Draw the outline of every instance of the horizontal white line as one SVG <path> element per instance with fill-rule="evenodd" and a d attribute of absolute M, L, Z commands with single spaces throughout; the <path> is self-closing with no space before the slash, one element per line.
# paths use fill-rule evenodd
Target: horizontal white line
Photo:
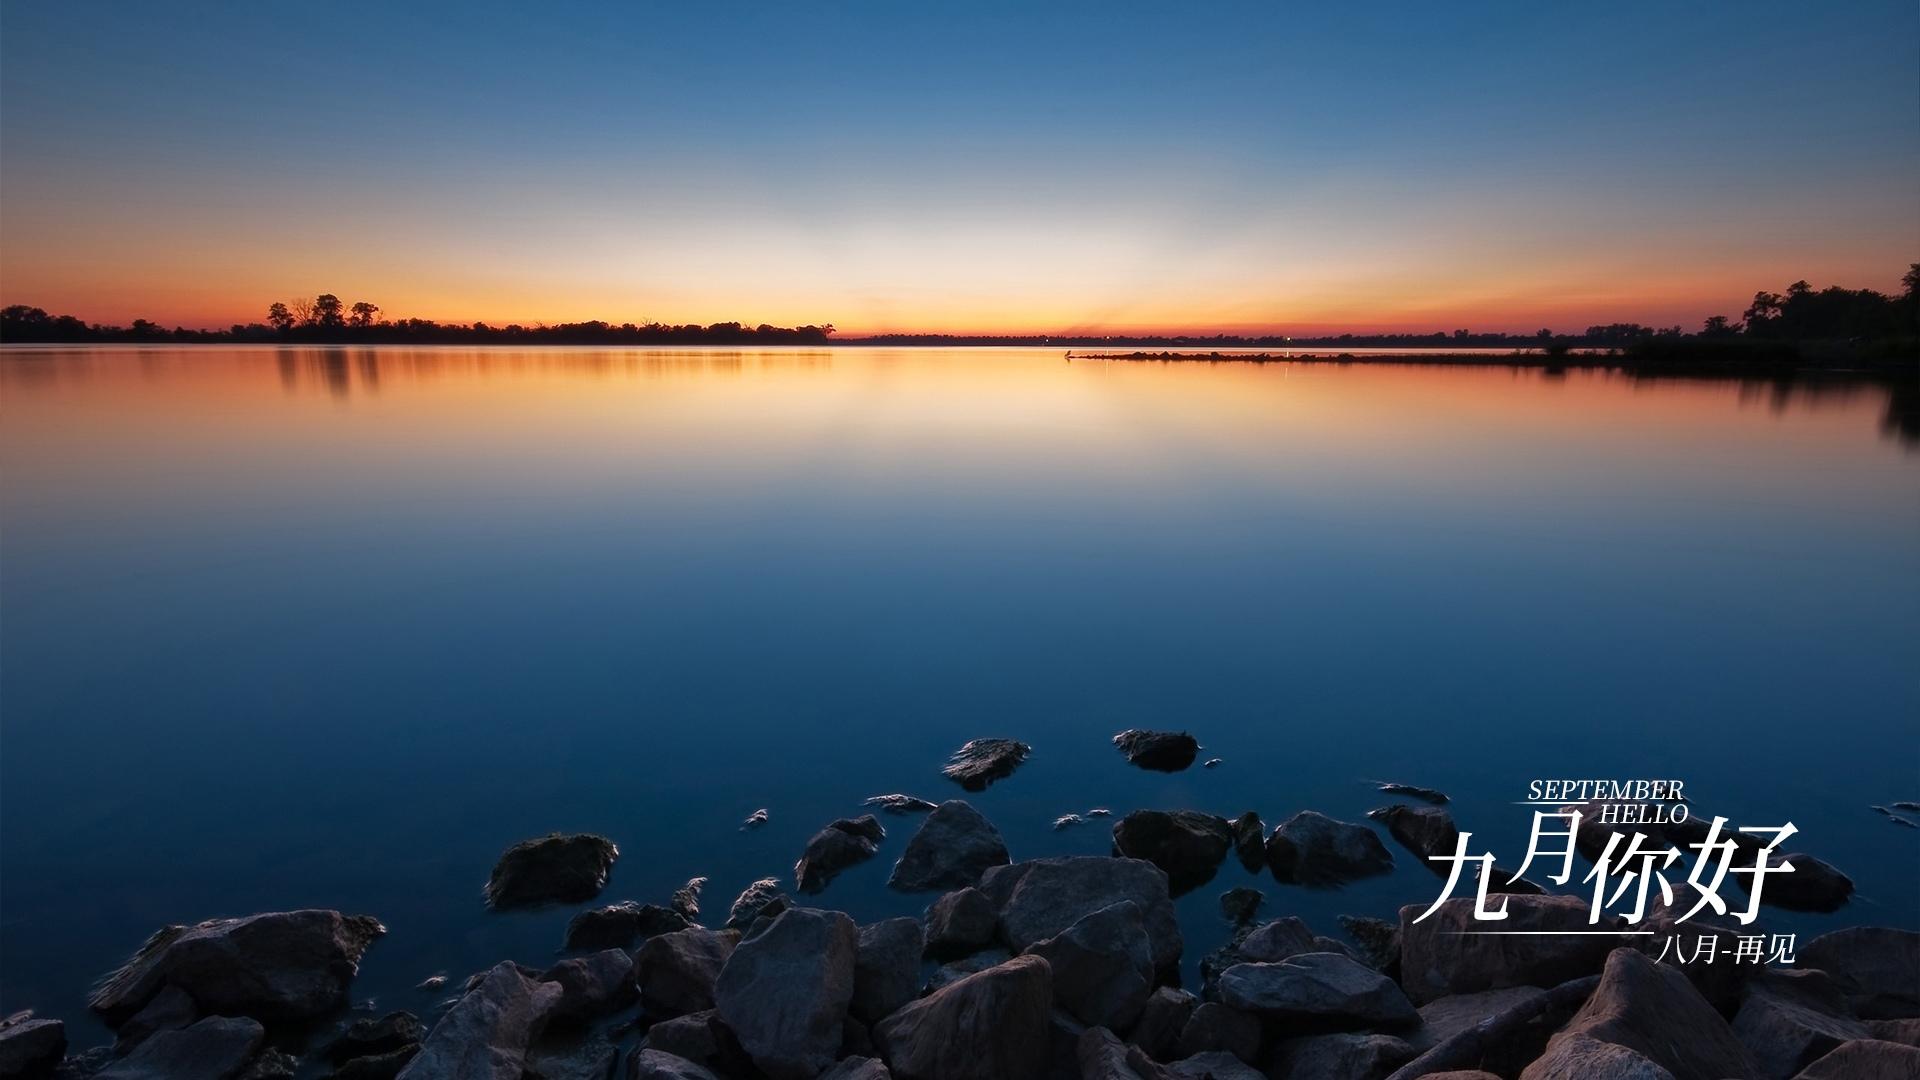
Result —
<path fill-rule="evenodd" d="M 1463 931 L 1449 932 L 1457 936 L 1463 935 L 1484 936 L 1489 935 L 1512 936 L 1575 936 L 1586 935 L 1619 936 L 1633 935 L 1640 936 L 1653 936 L 1656 932 L 1649 930 L 1633 931 L 1611 930 L 1592 930 L 1588 931 Z"/>

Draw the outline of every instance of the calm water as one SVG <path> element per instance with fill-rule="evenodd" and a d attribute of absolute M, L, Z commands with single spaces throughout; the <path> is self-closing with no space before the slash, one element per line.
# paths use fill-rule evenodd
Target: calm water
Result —
<path fill-rule="evenodd" d="M 357 991 L 395 1008 L 427 1005 L 410 987 L 429 973 L 550 959 L 570 911 L 489 916 L 478 889 L 503 846 L 552 829 L 603 831 L 624 850 L 605 899 L 661 900 L 692 874 L 710 875 L 710 912 L 757 876 L 787 874 L 807 834 L 877 792 L 954 795 L 936 766 L 967 737 L 1013 735 L 1036 746 L 1029 766 L 978 798 L 1019 857 L 1106 850 L 1104 826 L 1053 833 L 1054 816 L 1094 806 L 1260 810 L 1270 823 L 1306 807 L 1353 819 L 1378 802 L 1364 778 L 1402 779 L 1450 789 L 1456 816 L 1510 863 L 1525 844 L 1524 787 L 1532 777 L 1678 776 L 1698 802 L 1750 825 L 1799 824 L 1795 843 L 1852 873 L 1861 895 L 1839 916 L 1774 916 L 1773 926 L 1810 931 L 1862 921 L 1920 926 L 1920 831 L 1889 826 L 1867 804 L 1920 798 L 1914 746 L 1920 710 L 1920 453 L 1892 422 L 1884 387 L 1789 393 L 1732 382 L 1643 382 L 1602 374 L 1388 366 L 1066 363 L 1058 350 L 595 351 L 8 349 L 0 357 L 0 695 L 0 1010 L 29 1006 L 82 1023 L 84 989 L 158 925 L 275 908 L 326 906 L 378 914 L 392 931 L 369 955 Z M 1270 905 L 1334 932 L 1333 916 L 1432 900 L 1436 883 L 1403 855 L 1395 874 L 1334 894 L 1264 884 Z M 1129 769 L 1106 740 L 1131 725 L 1190 727 L 1224 765 L 1165 777 Z M 923 907 L 880 887 L 914 820 L 893 819 L 882 857 L 840 878 L 821 900 L 864 919 Z M 1235 865 L 1181 903 L 1191 962 L 1221 935 L 1214 896 L 1245 876 Z M 739 819 L 764 805 L 773 824 L 741 834 Z"/>

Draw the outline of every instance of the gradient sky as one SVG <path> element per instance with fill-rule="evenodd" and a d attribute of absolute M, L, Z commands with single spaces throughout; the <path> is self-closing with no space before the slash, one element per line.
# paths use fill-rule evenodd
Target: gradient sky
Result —
<path fill-rule="evenodd" d="M 268 301 L 325 291 L 381 304 L 386 314 L 463 321 L 833 322 L 844 331 L 1571 329 L 1610 320 L 1692 324 L 1797 279 L 1890 289 L 1920 251 L 1920 6 L 1908 0 L 1830 4 L 1373 5 L 1337 14 L 1302 5 L 846 5 L 120 4 L 10 0 L 0 8 L 0 299 L 103 321 L 206 325 L 259 320 Z"/>

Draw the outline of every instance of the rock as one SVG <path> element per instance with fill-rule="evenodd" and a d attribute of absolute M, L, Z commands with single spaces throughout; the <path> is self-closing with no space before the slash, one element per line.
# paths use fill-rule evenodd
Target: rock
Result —
<path fill-rule="evenodd" d="M 732 1032 L 719 1018 L 716 1010 L 704 1010 L 654 1024 L 646 1031 L 645 1046 L 685 1059 L 727 1076 L 753 1073 L 754 1069 L 750 1059 Z"/>
<path fill-rule="evenodd" d="M 765 930 L 743 940 L 728 959 L 714 987 L 715 1006 L 721 1021 L 735 1034 L 755 1065 L 775 1080 L 811 1080 L 837 1058 L 843 1035 L 842 1025 L 853 996 L 860 931 L 846 914 L 794 907 L 778 915 Z"/>
<path fill-rule="evenodd" d="M 618 848 L 609 840 L 595 834 L 553 834 L 515 844 L 501 855 L 483 892 L 488 905 L 497 910 L 551 903 L 574 903 L 593 899 L 605 887 L 611 867 L 618 856 Z"/>
<path fill-rule="evenodd" d="M 331 1080 L 395 1080 L 420 1050 L 420 1045 L 415 1043 L 382 1053 L 353 1058 L 336 1065 L 331 1075 Z"/>
<path fill-rule="evenodd" d="M 920 922 L 910 916 L 885 920 L 860 928 L 858 934 L 853 993 L 850 1008 L 852 1015 L 869 1024 L 878 1021 L 917 996 L 925 938 Z"/>
<path fill-rule="evenodd" d="M 200 1011 L 190 995 L 177 987 L 167 986 L 158 993 L 137 1013 L 119 1026 L 114 1051 L 115 1056 L 124 1056 L 135 1046 L 158 1031 L 179 1029 L 190 1025 L 200 1018 Z"/>
<path fill-rule="evenodd" d="M 1835 931 L 1816 937 L 1797 950 L 1797 961 L 1800 967 L 1818 968 L 1832 975 L 1859 1017 L 1868 1020 L 1896 1019 L 1920 1016 L 1920 982 L 1913 974 L 1920 969 L 1920 932 L 1882 927 L 1857 927 Z"/>
<path fill-rule="evenodd" d="M 420 1020 L 410 1012 L 394 1011 L 377 1018 L 363 1017 L 355 1020 L 326 1047 L 325 1055 L 328 1060 L 339 1063 L 358 1058 L 387 1054 L 405 1047 L 418 1045 L 425 1038 L 426 1030 Z"/>
<path fill-rule="evenodd" d="M 759 808 L 750 813 L 743 821 L 740 827 L 740 831 L 747 831 L 756 829 L 767 823 L 770 819 L 769 811 L 765 808 Z"/>
<path fill-rule="evenodd" d="M 1257 813 L 1249 811 L 1244 813 L 1232 823 L 1231 828 L 1235 853 L 1246 870 L 1251 873 L 1258 873 L 1265 865 L 1265 832 L 1263 823 Z"/>
<path fill-rule="evenodd" d="M 1266 844 L 1267 866 L 1277 880 L 1286 883 L 1325 887 L 1391 872 L 1392 859 L 1374 832 L 1365 826 L 1338 821 L 1313 811 L 1301 811 L 1275 829 Z"/>
<path fill-rule="evenodd" d="M 0 1020 L 0 1079 L 17 1080 L 45 1074 L 61 1061 L 67 1046 L 64 1024 L 57 1020 L 36 1018 L 29 1009 Z"/>
<path fill-rule="evenodd" d="M 704 876 L 694 876 L 674 892 L 670 900 L 669 908 L 689 924 L 696 922 L 700 914 L 700 895 L 709 879 Z M 678 929 L 685 927 L 674 927 Z"/>
<path fill-rule="evenodd" d="M 346 916 L 330 910 L 303 910 L 206 921 L 192 927 L 170 926 L 155 933 L 124 966 L 101 981 L 88 1005 L 112 1026 L 134 1015 L 168 985 L 186 992 L 204 1012 L 274 1021 L 295 1021 L 320 1017 L 343 1006 L 360 957 L 386 929 L 370 916 Z"/>
<path fill-rule="evenodd" d="M 1124 816 L 1113 827 L 1114 851 L 1120 855 L 1152 862 L 1167 873 L 1173 893 L 1177 895 L 1211 879 L 1233 842 L 1231 827 L 1224 818 L 1188 810 L 1170 811 L 1138 810 Z"/>
<path fill-rule="evenodd" d="M 1871 805 L 1871 809 L 1896 826 L 1908 828 L 1920 828 L 1919 824 L 1885 806 L 1877 805 Z"/>
<path fill-rule="evenodd" d="M 730 933 L 694 927 L 686 930 L 656 936 L 647 940 L 634 955 L 635 972 L 644 1006 L 650 1014 L 668 1018 L 715 1008 L 714 984 L 735 948 L 736 938 Z"/>
<path fill-rule="evenodd" d="M 814 835 L 809 841 L 794 869 L 797 890 L 804 894 L 816 894 L 824 890 L 831 880 L 841 872 L 873 856 L 885 834 L 884 829 L 873 815 L 869 814 L 856 819 L 838 819 Z"/>
<path fill-rule="evenodd" d="M 255 1019 L 210 1016 L 184 1028 L 157 1032 L 134 1049 L 131 1054 L 96 1074 L 95 1080 L 232 1080 L 241 1076 L 264 1042 L 265 1030 Z"/>
<path fill-rule="evenodd" d="M 1155 968 L 1139 905 L 1123 901 L 1087 914 L 1059 934 L 1035 943 L 1026 951 L 1049 961 L 1055 1000 L 1081 1023 L 1123 1031 L 1136 1022 L 1153 987 Z"/>
<path fill-rule="evenodd" d="M 1421 1026 L 1416 1042 L 1436 1045 L 1493 1018 L 1542 996 L 1546 991 L 1536 986 L 1506 988 L 1441 998 L 1420 1007 Z M 1542 1015 L 1481 1050 L 1479 1064 L 1503 1076 L 1515 1076 L 1544 1052 L 1548 1041 L 1566 1017 L 1566 1011 L 1555 1015 Z"/>
<path fill-rule="evenodd" d="M 901 815 L 931 812 L 937 805 L 929 801 L 908 795 L 895 793 L 871 797 L 865 800 L 863 805 L 876 806 L 889 813 Z"/>
<path fill-rule="evenodd" d="M 1521 1073 L 1521 1080 L 1675 1080 L 1671 1072 L 1630 1048 L 1602 1041 L 1578 1033 L 1555 1039 L 1549 1050 Z"/>
<path fill-rule="evenodd" d="M 925 936 L 927 953 L 936 957 L 965 955 L 990 945 L 998 929 L 998 915 L 993 902 L 976 887 L 968 887 L 942 895 L 927 911 Z"/>
<path fill-rule="evenodd" d="M 562 1024 L 586 1023 L 630 1006 L 638 997 L 634 958 L 621 948 L 602 950 L 591 955 L 563 960 L 549 968 L 539 979 L 561 987 L 561 994 L 551 1011 L 551 1022 Z"/>
<path fill-rule="evenodd" d="M 1808 969 L 1775 973 L 1749 982 L 1744 999 L 1732 1022 L 1732 1031 L 1758 1065 L 1758 1080 L 1788 1080 L 1803 1068 L 1845 1042 L 1872 1037 L 1866 1027 L 1852 1016 L 1833 979 L 1824 972 Z"/>
<path fill-rule="evenodd" d="M 1495 925 L 1502 931 L 1530 931 L 1534 933 L 1491 935 L 1477 932 L 1490 925 L 1473 919 L 1475 898 L 1460 897 L 1444 901 L 1434 914 L 1416 923 L 1426 905 L 1407 905 L 1400 910 L 1401 967 L 1400 982 L 1416 1005 L 1446 996 L 1514 986 L 1550 986 L 1599 971 L 1607 962 L 1608 953 L 1622 942 L 1615 936 L 1591 932 L 1603 928 L 1589 923 L 1589 901 L 1576 897 L 1546 896 L 1510 896 L 1503 899 L 1509 916 Z M 1579 931 L 1575 933 L 1544 933 L 1540 931 Z"/>
<path fill-rule="evenodd" d="M 1431 860 L 1435 857 L 1452 856 L 1457 850 L 1459 832 L 1450 814 L 1437 806 L 1417 807 L 1397 804 L 1369 811 L 1368 817 L 1383 824 L 1396 841 L 1413 854 L 1423 866 L 1438 876 L 1447 877 L 1449 866 Z"/>
<path fill-rule="evenodd" d="M 1338 921 L 1358 946 L 1361 959 L 1374 968 L 1395 977 L 1400 969 L 1400 936 L 1398 923 L 1366 916 L 1339 915 Z"/>
<path fill-rule="evenodd" d="M 1629 1048 L 1672 1073 L 1679 1080 L 1719 1080 L 1726 1077 L 1752 1077 L 1758 1075 L 1755 1063 L 1727 1024 L 1679 970 L 1657 964 L 1633 948 L 1617 948 L 1608 956 L 1599 986 L 1549 1046 L 1575 1033 Z"/>
<path fill-rule="evenodd" d="M 1176 1055 L 1181 1033 L 1198 1003 L 1193 994 L 1179 988 L 1162 986 L 1156 989 L 1149 995 L 1128 1038 L 1156 1060 L 1165 1060 Z"/>
<path fill-rule="evenodd" d="M 1165 873 L 1146 861 L 1095 856 L 1070 856 L 1026 861 L 988 870 L 979 886 L 998 908 L 1002 936 L 1015 950 L 1024 950 L 1040 940 L 1057 935 L 1087 914 L 1128 899 L 1140 907 L 1156 970 L 1177 962 L 1183 947 Z"/>
<path fill-rule="evenodd" d="M 1236 926 L 1248 924 L 1252 922 L 1264 900 L 1264 894 L 1251 887 L 1241 886 L 1230 889 L 1220 896 L 1220 909 L 1224 917 Z"/>
<path fill-rule="evenodd" d="M 1866 1020 L 1861 1022 L 1869 1033 L 1871 1039 L 1898 1043 L 1920 1048 L 1920 1018 L 1895 1020 Z"/>
<path fill-rule="evenodd" d="M 1162 1073 L 1170 1080 L 1266 1080 L 1265 1074 L 1244 1063 L 1229 1053 L 1222 1051 L 1212 1051 L 1198 1054 L 1166 1066 Z"/>
<path fill-rule="evenodd" d="M 1828 913 L 1838 910 L 1848 902 L 1854 891 L 1854 884 L 1848 876 L 1824 861 L 1806 853 L 1790 853 L 1774 857 L 1769 865 L 1791 867 L 1792 871 L 1767 874 L 1762 886 L 1761 900 L 1763 904 L 1793 911 Z M 1735 871 L 1732 875 L 1743 888 L 1751 892 L 1754 874 Z"/>
<path fill-rule="evenodd" d="M 1494 1073 L 1477 1069 L 1470 1070 L 1450 1070 L 1442 1072 L 1427 1073 L 1421 1080 L 1501 1080 L 1501 1077 Z"/>
<path fill-rule="evenodd" d="M 435 992 L 444 988 L 448 982 L 448 976 L 444 973 L 437 973 L 424 979 L 415 986 L 416 990 L 427 992 Z"/>
<path fill-rule="evenodd" d="M 691 1061 L 655 1049 L 642 1049 L 629 1059 L 628 1074 L 629 1080 L 719 1080 L 715 1073 Z"/>
<path fill-rule="evenodd" d="M 652 904 L 643 905 L 630 901 L 581 912 L 573 917 L 566 930 L 564 948 L 570 951 L 614 948 L 631 949 L 637 941 L 657 935 L 685 929 L 692 924 L 688 918 L 673 909 Z"/>
<path fill-rule="evenodd" d="M 923 994 L 935 991 L 969 976 L 989 969 L 1012 959 L 1012 954 L 1006 950 L 996 948 L 982 951 L 939 967 L 932 973 L 923 989 Z"/>
<path fill-rule="evenodd" d="M 537 1043 L 529 1050 L 526 1076 L 531 1080 L 607 1080 L 612 1076 L 620 1047 L 605 1031 L 587 1031 L 559 1040 L 548 1038 Z"/>
<path fill-rule="evenodd" d="M 1382 793 L 1413 798 L 1436 805 L 1446 805 L 1449 801 L 1449 796 L 1435 789 L 1400 783 L 1382 782 L 1377 784 L 1376 789 Z"/>
<path fill-rule="evenodd" d="M 931 812 L 908 842 L 889 879 L 888 886 L 904 891 L 922 891 L 959 888 L 977 884 L 988 869 L 1007 864 L 1010 859 L 1003 839 L 993 824 L 964 800 L 948 800 Z"/>
<path fill-rule="evenodd" d="M 241 1073 L 239 1080 L 293 1080 L 299 1065 L 299 1060 L 287 1052 L 269 1047 L 260 1051 Z"/>
<path fill-rule="evenodd" d="M 1085 824 L 1087 819 L 1076 813 L 1067 813 L 1053 820 L 1053 830 L 1057 832 L 1072 827 Z"/>
<path fill-rule="evenodd" d="M 1113 743 L 1131 763 L 1145 769 L 1167 772 L 1181 771 L 1190 766 L 1196 758 L 1199 745 L 1192 735 L 1184 732 L 1167 732 L 1138 729 L 1129 729 L 1113 736 Z"/>
<path fill-rule="evenodd" d="M 1050 1064 L 1052 977 L 1047 962 L 1039 957 L 1023 956 L 961 979 L 899 1009 L 874 1027 L 873 1037 L 894 1075 L 905 1080 L 1036 1080 L 1046 1075 Z"/>
<path fill-rule="evenodd" d="M 1217 1002 L 1208 1001 L 1201 1003 L 1195 1008 L 1179 1038 L 1178 1051 L 1183 1058 L 1209 1052 L 1225 1052 L 1244 1062 L 1251 1064 L 1259 1059 L 1262 1040 L 1261 1026 L 1258 1019 Z"/>
<path fill-rule="evenodd" d="M 1336 1077 L 1342 1080 L 1381 1080 L 1417 1054 L 1415 1048 L 1401 1039 L 1382 1034 L 1330 1033 L 1285 1039 L 1276 1047 L 1272 1069 L 1275 1075 L 1289 1077 Z"/>
<path fill-rule="evenodd" d="M 1163 1074 L 1159 1066 L 1138 1047 L 1123 1042 L 1107 1028 L 1096 1026 L 1086 1028 L 1077 1039 L 1075 1056 L 1079 1080 L 1160 1080 Z"/>
<path fill-rule="evenodd" d="M 1203 996 L 1217 1001 L 1219 976 L 1230 967 L 1249 962 L 1275 962 L 1303 953 L 1324 951 L 1307 925 L 1297 917 L 1285 916 L 1249 930 L 1244 930 L 1233 940 L 1202 958 L 1200 968 L 1203 984 Z"/>
<path fill-rule="evenodd" d="M 776 879 L 767 878 L 758 880 L 750 884 L 731 905 L 724 929 L 745 930 L 758 918 L 764 915 L 775 915 L 791 906 Z"/>
<path fill-rule="evenodd" d="M 1086 811 L 1086 817 L 1090 818 L 1111 816 L 1111 810 L 1104 808 L 1094 808 Z"/>
<path fill-rule="evenodd" d="M 563 993 L 559 986 L 527 978 L 515 964 L 504 962 L 489 970 L 478 986 L 466 993 L 434 1026 L 417 1053 L 399 1075 L 406 1080 L 521 1080 L 529 1047 L 544 1029 L 549 1015 Z"/>
<path fill-rule="evenodd" d="M 1920 1049 L 1878 1040 L 1856 1040 L 1844 1044 L 1820 1058 L 1796 1076 L 1796 1080 L 1913 1080 L 1920 1075 Z"/>
<path fill-rule="evenodd" d="M 884 1063 L 875 1058 L 863 1056 L 845 1057 L 820 1076 L 819 1080 L 891 1080 L 891 1074 Z"/>
<path fill-rule="evenodd" d="M 1012 774 L 1031 752 L 1029 745 L 1015 740 L 996 738 L 970 740 L 953 754 L 942 770 L 943 775 L 972 792 L 984 791 L 990 784 Z"/>
<path fill-rule="evenodd" d="M 1374 1028 L 1412 1025 L 1419 1015 L 1398 986 L 1378 972 L 1336 953 L 1303 953 L 1275 963 L 1252 963 L 1233 966 L 1222 973 L 1219 986 L 1222 1002 L 1236 1010 L 1288 1022 L 1307 1022 L 1345 1028 Z"/>

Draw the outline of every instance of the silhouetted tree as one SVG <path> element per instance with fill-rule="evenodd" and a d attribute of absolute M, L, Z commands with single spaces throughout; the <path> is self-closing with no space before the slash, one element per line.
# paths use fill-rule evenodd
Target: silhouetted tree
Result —
<path fill-rule="evenodd" d="M 273 302 L 268 309 L 267 322 L 276 331 L 284 333 L 292 329 L 295 323 L 295 317 L 289 310 L 286 304 L 281 302 Z"/>
<path fill-rule="evenodd" d="M 323 328 L 337 328 L 345 325 L 342 301 L 336 296 L 330 293 L 317 296 L 313 303 L 313 323 Z"/>
<path fill-rule="evenodd" d="M 380 309 L 377 305 L 364 301 L 360 301 L 352 304 L 350 324 L 357 327 L 367 327 L 372 325 Z"/>

